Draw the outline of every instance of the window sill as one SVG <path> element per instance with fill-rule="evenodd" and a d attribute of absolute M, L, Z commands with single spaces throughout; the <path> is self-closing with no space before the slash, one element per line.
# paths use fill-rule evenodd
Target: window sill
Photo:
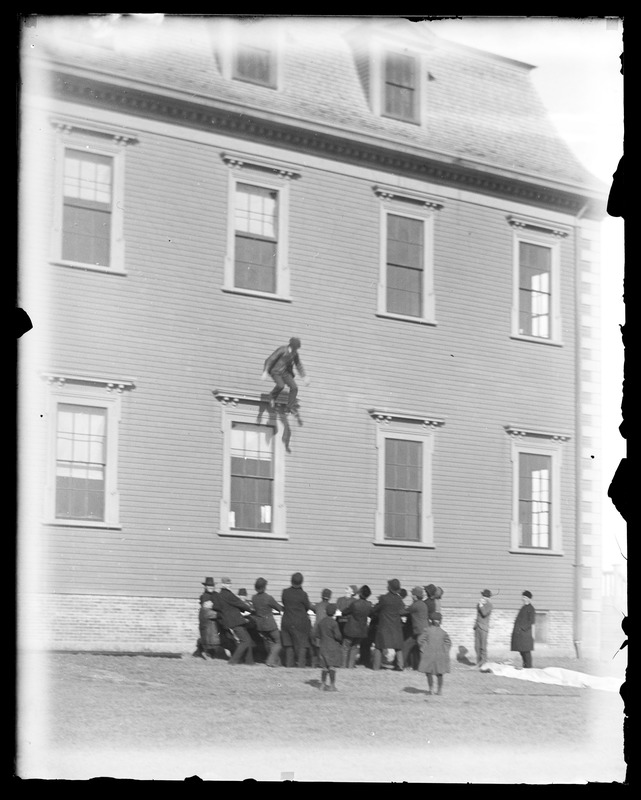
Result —
<path fill-rule="evenodd" d="M 382 112 L 381 113 L 381 117 L 384 119 L 388 119 L 407 124 L 417 125 L 415 126 L 421 127 L 421 121 L 419 117 L 412 118 L 408 118 L 396 116 Z"/>
<path fill-rule="evenodd" d="M 565 552 L 558 550 L 548 550 L 525 548 L 510 548 L 509 553 L 513 554 L 528 555 L 544 556 L 563 557 Z"/>
<path fill-rule="evenodd" d="M 291 298 L 275 294 L 261 292 L 236 288 L 223 287 L 222 290 L 224 293 L 255 297 L 276 301 L 288 303 L 292 302 Z"/>
<path fill-rule="evenodd" d="M 377 312 L 375 316 L 385 319 L 390 319 L 435 327 L 439 324 L 434 320 L 429 320 L 425 318 L 401 315 L 384 312 Z"/>
<path fill-rule="evenodd" d="M 376 540 L 372 543 L 376 546 L 389 547 L 396 547 L 420 549 L 424 549 L 435 550 L 435 546 L 421 542 L 398 541 L 384 540 Z"/>
<path fill-rule="evenodd" d="M 252 538 L 287 541 L 290 538 L 285 534 L 256 531 L 236 530 L 223 530 L 218 532 L 218 535 L 222 537 L 239 538 Z"/>
<path fill-rule="evenodd" d="M 511 334 L 510 338 L 515 340 L 556 347 L 562 347 L 563 345 L 561 341 L 550 339 L 546 339 L 535 337 L 531 337 L 523 335 L 515 334 Z"/>
<path fill-rule="evenodd" d="M 112 267 L 91 265 L 78 262 L 74 262 L 59 260 L 54 260 L 50 262 L 53 265 L 81 270 L 87 272 L 97 272 L 105 274 L 112 274 L 122 276 L 126 276 L 127 274 L 123 269 L 119 269 Z"/>
<path fill-rule="evenodd" d="M 87 528 L 109 530 L 122 530 L 122 525 L 118 523 L 103 522 L 99 522 L 87 520 L 46 520 L 41 524 L 51 527 L 62 527 L 83 528 Z"/>

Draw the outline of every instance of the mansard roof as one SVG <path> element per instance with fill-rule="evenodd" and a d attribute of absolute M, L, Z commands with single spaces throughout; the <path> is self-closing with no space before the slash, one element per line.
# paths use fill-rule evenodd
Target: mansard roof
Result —
<path fill-rule="evenodd" d="M 402 19 L 298 18 L 294 19 L 263 18 L 241 24 L 221 17 L 165 17 L 159 25 L 123 18 L 110 25 L 108 20 L 87 17 L 46 19 L 32 30 L 32 46 L 26 56 L 38 58 L 58 72 L 87 76 L 96 81 L 214 108 L 218 107 L 286 125 L 328 132 L 355 142 L 359 141 L 474 169 L 585 196 L 604 195 L 608 189 L 583 166 L 553 126 L 549 114 L 530 79 L 531 65 L 442 40 L 432 31 Z M 361 57 L 373 41 L 384 47 L 396 43 L 422 52 L 427 71 L 427 123 L 423 126 L 385 117 L 373 112 L 368 94 L 367 60 Z M 229 38 L 228 24 L 254 25 L 267 40 L 275 36 L 279 43 L 280 74 L 278 90 L 223 76 L 222 55 Z"/>

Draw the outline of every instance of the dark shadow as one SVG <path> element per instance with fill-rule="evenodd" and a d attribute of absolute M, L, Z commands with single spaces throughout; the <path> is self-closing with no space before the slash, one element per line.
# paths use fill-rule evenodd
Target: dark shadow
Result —
<path fill-rule="evenodd" d="M 420 689 L 410 686 L 406 686 L 408 687 L 404 687 L 402 691 L 406 693 L 413 694 L 424 694 L 426 695 L 430 693 L 427 689 Z"/>
<path fill-rule="evenodd" d="M 312 680 L 305 681 L 305 684 L 317 689 L 320 689 L 322 685 L 321 681 L 317 679 L 310 679 Z"/>
<path fill-rule="evenodd" d="M 461 645 L 458 649 L 458 654 L 457 652 L 456 658 L 457 662 L 467 665 L 471 666 L 475 666 L 475 662 L 469 659 L 467 655 L 468 651 L 465 647 Z"/>

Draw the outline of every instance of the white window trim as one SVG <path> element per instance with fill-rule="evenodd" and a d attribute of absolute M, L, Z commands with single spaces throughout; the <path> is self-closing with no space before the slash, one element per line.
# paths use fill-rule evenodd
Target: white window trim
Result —
<path fill-rule="evenodd" d="M 377 185 L 372 188 L 380 200 L 379 277 L 377 295 L 377 316 L 430 325 L 436 325 L 434 279 L 434 212 L 442 208 L 442 204 L 438 199 L 413 191 Z M 416 219 L 422 222 L 424 227 L 423 279 L 423 302 L 420 316 L 395 314 L 387 311 L 387 216 L 391 214 Z"/>
<path fill-rule="evenodd" d="M 290 182 L 292 178 L 300 177 L 300 173 L 288 165 L 263 159 L 254 158 L 240 154 L 223 153 L 222 158 L 229 167 L 227 245 L 224 266 L 223 291 L 232 293 L 290 302 L 289 231 Z M 244 183 L 278 192 L 278 227 L 276 277 L 276 291 L 273 293 L 261 292 L 234 286 L 235 268 L 235 199 L 238 183 Z"/>
<path fill-rule="evenodd" d="M 561 520 L 561 489 L 562 445 L 571 438 L 567 433 L 553 433 L 520 427 L 508 424 L 505 429 L 510 438 L 510 456 L 512 464 L 512 517 L 510 525 L 510 553 L 544 556 L 563 556 L 563 536 Z M 519 519 L 519 456 L 523 453 L 539 454 L 551 457 L 551 488 L 552 504 L 550 526 L 550 547 L 547 549 L 520 547 L 521 533 Z"/>
<path fill-rule="evenodd" d="M 561 287 L 560 239 L 567 237 L 570 230 L 566 227 L 529 217 L 512 215 L 508 217 L 508 222 L 513 229 L 513 296 L 511 318 L 511 338 L 521 340 L 562 347 Z M 546 338 L 521 334 L 519 330 L 520 288 L 520 242 L 551 248 L 550 279 L 551 292 L 550 305 L 550 336 Z"/>
<path fill-rule="evenodd" d="M 378 116 L 404 124 L 415 125 L 426 127 L 428 118 L 427 109 L 427 94 L 428 90 L 427 61 L 425 54 L 405 44 L 374 42 L 370 57 L 370 102 L 372 113 Z M 417 118 L 413 120 L 408 120 L 384 114 L 385 84 L 384 59 L 388 53 L 410 56 L 415 59 L 417 72 L 416 98 L 417 108 Z"/>
<path fill-rule="evenodd" d="M 220 504 L 220 522 L 218 534 L 235 538 L 288 539 L 286 528 L 286 509 L 284 495 L 285 465 L 285 446 L 283 442 L 284 427 L 278 416 L 269 412 L 259 396 L 251 396 L 220 390 L 214 392 L 221 405 L 221 429 L 223 441 L 222 454 L 223 459 L 222 480 L 222 492 Z M 231 431 L 233 422 L 270 425 L 276 429 L 273 439 L 273 455 L 274 461 L 273 486 L 272 531 L 243 530 L 229 527 L 229 518 L 231 487 Z"/>
<path fill-rule="evenodd" d="M 121 399 L 123 391 L 134 388 L 134 383 L 128 380 L 97 378 L 79 376 L 47 374 L 43 376 L 49 382 L 50 388 L 49 393 L 48 414 L 50 422 L 44 509 L 44 523 L 51 526 L 110 529 L 121 529 L 118 482 L 119 427 L 121 420 Z M 60 519 L 55 517 L 56 499 L 57 412 L 59 404 L 88 406 L 105 409 L 107 417 L 106 462 L 105 481 L 105 519 L 101 521 Z"/>
<path fill-rule="evenodd" d="M 369 413 L 376 422 L 377 474 L 377 501 L 374 544 L 380 546 L 412 548 L 434 548 L 434 523 L 432 509 L 432 466 L 434 446 L 435 430 L 444 424 L 444 420 L 403 412 L 392 412 L 382 409 L 369 409 Z M 422 502 L 420 536 L 419 542 L 385 539 L 385 445 L 387 439 L 401 439 L 419 442 L 423 445 L 422 450 L 423 455 L 421 497 Z"/>
<path fill-rule="evenodd" d="M 138 140 L 137 134 L 133 131 L 110 127 L 96 123 L 89 123 L 58 117 L 51 120 L 57 131 L 55 147 L 55 175 L 51 262 L 57 265 L 97 272 L 122 275 L 126 274 L 125 267 L 124 215 L 125 200 L 124 195 L 124 155 L 126 146 Z M 110 261 L 108 267 L 62 259 L 65 154 L 68 148 L 110 157 L 113 159 L 111 218 Z"/>
<path fill-rule="evenodd" d="M 225 80 L 233 80 L 246 85 L 270 91 L 279 91 L 283 84 L 283 34 L 280 26 L 266 26 L 257 21 L 254 26 L 241 25 L 233 20 L 228 19 L 220 22 L 217 50 L 219 54 L 221 74 Z M 238 45 L 245 42 L 251 44 L 254 39 L 259 47 L 268 43 L 271 50 L 274 67 L 273 77 L 275 83 L 265 84 L 260 82 L 248 81 L 235 75 L 235 58 Z"/>

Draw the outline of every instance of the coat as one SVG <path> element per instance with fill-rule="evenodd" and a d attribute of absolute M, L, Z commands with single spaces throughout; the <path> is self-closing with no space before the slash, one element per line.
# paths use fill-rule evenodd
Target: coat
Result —
<path fill-rule="evenodd" d="M 433 674 L 444 674 L 450 672 L 450 656 L 449 654 L 452 643 L 450 638 L 446 631 L 442 629 L 439 625 L 428 625 L 418 638 L 418 643 L 421 654 L 421 658 L 418 667 L 418 671 Z"/>
<path fill-rule="evenodd" d="M 402 650 L 403 646 L 402 616 L 406 610 L 402 598 L 393 591 L 379 597 L 379 603 L 372 609 L 372 615 L 376 620 L 375 648 L 379 650 L 389 649 Z"/>
<path fill-rule="evenodd" d="M 356 598 L 347 608 L 344 613 L 345 619 L 345 624 L 343 630 L 344 637 L 351 639 L 367 639 L 368 631 L 369 624 L 368 619 L 371 614 L 373 605 L 370 601 L 360 598 Z"/>
<path fill-rule="evenodd" d="M 326 616 L 314 626 L 314 634 L 317 636 L 319 644 L 319 652 L 321 659 L 321 665 L 328 667 L 338 667 L 342 666 L 343 656 L 341 644 L 342 636 L 337 621 L 332 617 Z"/>
<path fill-rule="evenodd" d="M 222 610 L 222 622 L 225 627 L 230 630 L 236 627 L 244 626 L 248 624 L 248 619 L 241 614 L 241 611 L 252 611 L 252 607 L 243 601 L 230 590 L 223 588 L 219 593 L 219 599 Z"/>
<path fill-rule="evenodd" d="M 477 607 L 477 613 L 474 626 L 474 630 L 489 631 L 490 623 L 489 618 L 493 608 L 492 604 L 488 601 L 482 605 L 478 602 Z"/>
<path fill-rule="evenodd" d="M 263 632 L 268 632 L 279 629 L 273 615 L 273 611 L 283 612 L 283 608 L 272 596 L 263 591 L 255 594 L 252 598 L 252 603 L 254 610 L 254 618 L 257 630 Z"/>
<path fill-rule="evenodd" d="M 306 592 L 300 587 L 291 586 L 283 590 L 281 602 L 284 610 L 281 625 L 281 632 L 287 633 L 291 630 L 300 637 L 305 635 L 309 636 L 311 629 L 311 623 L 307 611 L 312 610 L 313 612 L 313 607 Z"/>
<path fill-rule="evenodd" d="M 411 621 L 411 634 L 417 637 L 423 632 L 428 623 L 428 607 L 424 600 L 415 600 L 406 610 L 408 621 Z"/>
<path fill-rule="evenodd" d="M 201 606 L 199 613 L 199 624 L 200 644 L 201 648 L 206 649 L 220 645 L 220 637 L 218 627 L 216 620 L 217 616 L 216 612 Z"/>
<path fill-rule="evenodd" d="M 278 348 L 264 361 L 264 371 L 270 374 L 285 374 L 294 375 L 294 366 L 301 377 L 305 377 L 305 372 L 302 363 L 296 350 L 290 350 L 289 346 L 285 345 Z"/>
<path fill-rule="evenodd" d="M 524 652 L 531 652 L 534 648 L 534 641 L 532 631 L 532 627 L 535 622 L 535 609 L 530 603 L 526 603 L 520 608 L 516 617 L 511 639 L 511 651 Z"/>

